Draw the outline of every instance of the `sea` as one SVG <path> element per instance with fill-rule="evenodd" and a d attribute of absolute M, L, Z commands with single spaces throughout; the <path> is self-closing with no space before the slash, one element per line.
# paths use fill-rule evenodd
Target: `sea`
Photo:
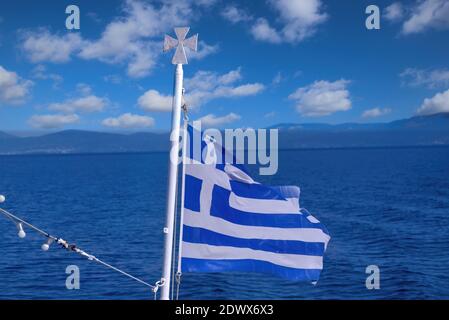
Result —
<path fill-rule="evenodd" d="M 257 181 L 273 185 L 298 185 L 301 189 L 301 206 L 306 208 L 326 226 L 332 238 L 328 246 L 320 280 L 315 284 L 289 281 L 264 274 L 230 273 L 205 274 L 187 273 L 182 275 L 179 291 L 179 299 L 449 299 L 449 147 L 412 147 L 408 148 L 379 148 L 292 150 L 279 151 L 279 172 L 272 176 L 257 176 L 257 170 L 251 168 Z M 63 238 L 101 259 L 150 283 L 157 281 L 161 274 L 168 153 L 146 153 L 141 154 L 55 155 L 32 155 L 0 156 L 0 193 L 7 197 L 2 207 L 56 236 Z M 0 299 L 153 299 L 153 294 L 149 288 L 129 278 L 54 245 L 46 253 L 40 249 L 44 239 L 28 228 L 26 239 L 19 239 L 14 223 L 0 216 Z M 79 267 L 81 288 L 70 290 L 65 286 L 70 266 Z M 378 267 L 379 289 L 368 289 L 366 285 L 370 266 Z"/>

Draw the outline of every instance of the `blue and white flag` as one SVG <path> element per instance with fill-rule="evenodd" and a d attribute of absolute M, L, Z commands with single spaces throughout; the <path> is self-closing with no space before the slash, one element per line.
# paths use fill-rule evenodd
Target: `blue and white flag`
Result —
<path fill-rule="evenodd" d="M 306 211 L 300 208 L 299 201 L 300 189 L 295 186 L 287 186 L 273 187 L 260 184 L 254 181 L 241 165 L 229 164 L 208 164 L 188 152 L 191 164 L 185 164 L 185 188 L 181 251 L 181 272 L 255 272 L 268 273 L 297 281 L 317 281 L 323 268 L 323 256 L 330 237 L 325 227 L 315 218 Z M 201 142 L 201 149 L 215 147 L 215 154 L 221 156 L 224 152 L 223 147 L 209 142 Z M 189 125 L 189 132 L 194 131 Z"/>

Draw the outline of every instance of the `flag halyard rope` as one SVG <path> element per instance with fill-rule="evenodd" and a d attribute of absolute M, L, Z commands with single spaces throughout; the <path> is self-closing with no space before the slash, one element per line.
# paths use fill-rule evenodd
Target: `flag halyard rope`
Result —
<path fill-rule="evenodd" d="M 182 250 L 183 224 L 184 203 L 185 187 L 185 167 L 187 143 L 187 127 L 189 123 L 188 110 L 188 105 L 184 97 L 185 91 L 183 88 L 182 100 L 183 120 L 184 118 L 183 129 L 183 135 L 182 158 L 182 165 L 181 188 L 181 199 L 179 223 L 178 249 L 177 270 L 174 278 L 176 282 L 176 294 L 174 295 L 172 290 L 172 299 L 177 300 L 179 299 L 179 294 L 182 274 L 181 270 L 182 256 Z M 176 235 L 175 238 L 176 241 Z"/>

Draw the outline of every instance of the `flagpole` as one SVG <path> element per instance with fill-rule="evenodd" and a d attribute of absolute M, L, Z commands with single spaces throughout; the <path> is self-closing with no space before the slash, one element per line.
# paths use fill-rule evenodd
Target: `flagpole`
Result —
<path fill-rule="evenodd" d="M 171 37 L 166 35 L 164 41 L 164 52 L 168 51 L 176 47 L 175 55 L 173 56 L 172 63 L 176 66 L 175 71 L 174 88 L 174 92 L 172 108 L 172 118 L 170 139 L 171 143 L 169 158 L 168 187 L 167 192 L 166 217 L 164 230 L 164 251 L 162 276 L 161 280 L 163 284 L 161 290 L 160 300 L 169 300 L 170 296 L 170 288 L 172 271 L 172 267 L 174 235 L 174 221 L 176 210 L 177 182 L 178 178 L 178 164 L 180 140 L 180 125 L 181 109 L 183 89 L 183 64 L 188 64 L 184 46 L 194 51 L 197 51 L 197 44 L 198 34 L 186 39 L 186 36 L 190 29 L 187 26 L 182 28 L 175 28 L 177 39 Z"/>
<path fill-rule="evenodd" d="M 182 64 L 177 64 L 175 71 L 174 91 L 171 132 L 170 136 L 171 144 L 169 159 L 168 187 L 167 192 L 166 217 L 164 231 L 164 253 L 162 277 L 164 284 L 161 289 L 160 300 L 169 300 L 171 277 L 172 256 L 173 244 L 174 218 L 176 207 L 177 181 L 178 175 L 178 159 L 180 130 L 181 102 L 182 102 L 183 75 L 183 69 Z"/>

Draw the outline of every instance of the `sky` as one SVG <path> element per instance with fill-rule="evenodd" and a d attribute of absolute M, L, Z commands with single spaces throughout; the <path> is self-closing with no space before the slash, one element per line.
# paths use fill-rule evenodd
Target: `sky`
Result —
<path fill-rule="evenodd" d="M 280 123 L 301 123 L 386 122 L 414 116 L 449 111 L 449 0 L 384 1 L 264 0 L 253 1 L 197 0 L 175 1 L 171 0 L 49 1 L 17 1 L 0 2 L 0 131 L 51 131 L 69 129 L 112 131 L 167 131 L 170 126 L 174 66 L 170 63 L 174 52 L 162 53 L 164 33 L 175 37 L 173 27 L 190 26 L 189 36 L 199 33 L 198 52 L 187 52 L 189 64 L 184 66 L 186 101 L 191 119 L 202 119 L 205 126 L 220 127 L 265 127 Z M 77 5 L 80 11 L 80 29 L 66 29 L 66 8 L 70 5 Z M 380 11 L 380 29 L 367 29 L 365 22 L 369 15 L 365 12 L 369 5 L 376 5 Z"/>

